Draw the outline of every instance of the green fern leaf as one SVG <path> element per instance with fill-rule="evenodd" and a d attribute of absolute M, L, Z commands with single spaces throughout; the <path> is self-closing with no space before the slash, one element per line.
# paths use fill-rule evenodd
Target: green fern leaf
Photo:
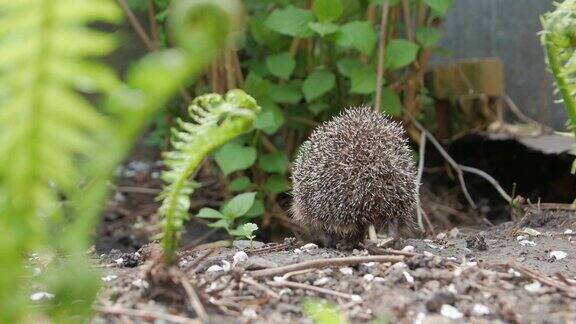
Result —
<path fill-rule="evenodd" d="M 252 127 L 260 110 L 254 99 L 240 90 L 230 90 L 225 97 L 215 94 L 204 95 L 195 99 L 190 107 L 189 112 L 193 122 L 178 121 L 180 128 L 173 131 L 172 145 L 175 150 L 165 153 L 163 162 L 169 168 L 161 175 L 166 187 L 158 198 L 162 200 L 160 212 L 164 222 L 163 240 L 165 260 L 170 263 L 176 249 L 183 222 L 188 218 L 188 211 L 190 204 L 190 197 L 195 187 L 194 182 L 190 180 L 201 161 L 215 149 L 237 136 L 249 131 Z"/>

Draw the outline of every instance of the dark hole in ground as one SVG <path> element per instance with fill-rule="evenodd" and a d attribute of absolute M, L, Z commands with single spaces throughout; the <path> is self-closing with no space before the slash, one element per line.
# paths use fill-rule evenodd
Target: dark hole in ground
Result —
<path fill-rule="evenodd" d="M 513 191 L 518 195 L 528 199 L 533 203 L 541 202 L 554 203 L 571 203 L 576 195 L 576 177 L 570 173 L 574 157 L 568 153 L 552 154 L 546 154 L 527 147 L 516 140 L 495 140 L 479 134 L 470 134 L 452 142 L 448 146 L 448 153 L 460 164 L 480 169 L 488 173 L 498 181 L 504 190 L 511 195 Z M 496 222 L 507 221 L 510 214 L 508 205 L 488 182 L 476 175 L 465 173 L 465 181 L 472 197 L 489 220 Z M 451 180 L 442 168 L 446 162 L 429 142 L 426 149 L 426 170 L 441 170 L 441 172 L 425 173 L 425 180 L 441 187 L 450 183 L 455 184 L 457 180 Z M 460 193 L 460 199 L 465 203 L 464 197 Z"/>

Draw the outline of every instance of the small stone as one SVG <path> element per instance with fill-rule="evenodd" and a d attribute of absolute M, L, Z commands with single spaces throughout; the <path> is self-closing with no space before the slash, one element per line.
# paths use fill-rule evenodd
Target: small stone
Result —
<path fill-rule="evenodd" d="M 522 277 L 522 274 L 514 269 L 512 268 L 511 267 L 508 271 L 509 274 L 513 274 L 516 277 Z"/>
<path fill-rule="evenodd" d="M 366 262 L 368 263 L 363 263 L 364 266 L 369 267 L 373 267 L 375 264 L 375 262 Z"/>
<path fill-rule="evenodd" d="M 428 251 L 424 251 L 423 254 L 425 256 L 431 258 L 435 256 L 434 254 Z"/>
<path fill-rule="evenodd" d="M 326 277 L 322 277 L 317 279 L 313 282 L 314 287 L 315 286 L 320 286 L 324 285 L 330 281 L 330 278 Z"/>
<path fill-rule="evenodd" d="M 231 265 L 235 266 L 239 264 L 241 264 L 248 260 L 248 256 L 245 251 L 240 251 L 236 253 L 235 254 L 233 257 L 233 264 Z"/>
<path fill-rule="evenodd" d="M 124 260 L 123 258 L 119 258 L 113 261 L 118 265 L 122 265 L 124 261 Z"/>
<path fill-rule="evenodd" d="M 466 238 L 466 247 L 470 249 L 476 249 L 474 250 L 484 251 L 488 249 L 488 246 L 483 235 L 479 234 L 476 235 L 471 237 Z"/>
<path fill-rule="evenodd" d="M 415 251 L 415 250 L 414 246 L 410 245 L 406 245 L 408 246 L 403 247 L 401 251 L 406 252 L 407 252 L 411 253 Z"/>
<path fill-rule="evenodd" d="M 213 265 L 209 267 L 206 271 L 207 272 L 216 272 L 223 271 L 223 268 L 221 266 L 217 265 Z"/>
<path fill-rule="evenodd" d="M 414 283 L 414 278 L 411 274 L 406 271 L 404 271 L 403 274 L 407 282 L 411 285 L 415 284 Z"/>
<path fill-rule="evenodd" d="M 566 229 L 564 232 L 564 234 L 573 234 L 573 230 L 569 229 Z"/>
<path fill-rule="evenodd" d="M 434 293 L 426 302 L 426 309 L 430 312 L 437 312 L 441 310 L 442 306 L 448 304 L 450 305 L 455 303 L 456 299 L 455 294 L 451 292 L 442 290 Z"/>
<path fill-rule="evenodd" d="M 228 261 L 224 260 L 222 260 L 222 267 L 223 271 L 227 272 L 230 271 L 231 267 L 231 265 Z"/>
<path fill-rule="evenodd" d="M 453 320 L 461 319 L 464 315 L 458 309 L 451 305 L 446 304 L 442 305 L 442 306 L 440 310 L 440 314 L 444 316 Z"/>
<path fill-rule="evenodd" d="M 557 260 L 561 260 L 567 257 L 567 253 L 563 251 L 551 251 L 550 254 L 550 259 Z"/>
<path fill-rule="evenodd" d="M 350 267 L 342 267 L 338 270 L 343 274 L 348 275 L 352 275 L 353 273 L 353 269 Z"/>
<path fill-rule="evenodd" d="M 541 233 L 534 229 L 525 227 L 522 231 L 522 233 L 532 236 L 537 236 L 541 235 Z"/>
<path fill-rule="evenodd" d="M 536 246 L 536 243 L 534 241 L 526 240 L 521 240 L 519 243 L 520 245 L 525 246 Z"/>
<path fill-rule="evenodd" d="M 354 294 L 355 295 L 351 295 L 351 299 L 353 302 L 357 302 L 359 303 L 363 301 L 362 297 L 358 295 Z"/>
<path fill-rule="evenodd" d="M 318 245 L 317 245 L 313 243 L 309 243 L 304 245 L 299 249 L 303 250 L 308 251 L 315 249 L 318 249 Z"/>
<path fill-rule="evenodd" d="M 458 237 L 460 234 L 459 228 L 455 227 L 453 228 L 449 231 L 449 237 L 452 238 L 458 238 Z"/>
<path fill-rule="evenodd" d="M 272 279 L 276 282 L 282 283 L 285 282 L 285 278 L 281 276 L 276 276 Z"/>
<path fill-rule="evenodd" d="M 294 253 L 297 254 L 301 254 L 303 251 L 301 249 L 297 248 L 295 250 L 294 248 Z"/>
<path fill-rule="evenodd" d="M 101 277 L 102 281 L 107 282 L 109 282 L 113 280 L 118 278 L 118 276 L 116 275 L 107 275 L 109 276 Z"/>
<path fill-rule="evenodd" d="M 491 313 L 490 309 L 486 306 L 482 304 L 474 304 L 474 305 L 471 312 L 473 316 L 483 316 L 488 315 Z"/>
<path fill-rule="evenodd" d="M 448 235 L 444 232 L 437 234 L 436 239 L 438 240 L 442 240 L 446 238 L 447 236 Z"/>
<path fill-rule="evenodd" d="M 364 280 L 368 282 L 370 282 L 374 280 L 374 275 L 370 274 L 365 274 L 363 277 Z"/>
<path fill-rule="evenodd" d="M 246 317 L 250 319 L 254 319 L 257 318 L 257 314 L 255 310 L 250 308 L 245 308 L 242 312 L 242 316 Z"/>
<path fill-rule="evenodd" d="M 55 297 L 54 296 L 54 295 L 50 293 L 46 292 L 37 292 L 30 295 L 30 300 L 34 301 L 49 300 Z"/>
<path fill-rule="evenodd" d="M 524 289 L 528 292 L 532 294 L 536 294 L 542 291 L 544 289 L 539 281 L 533 281 L 532 283 L 524 285 Z"/>
<path fill-rule="evenodd" d="M 138 278 L 132 282 L 132 285 L 137 286 L 135 287 L 147 289 L 149 287 L 149 283 L 146 281 L 140 278 Z"/>
<path fill-rule="evenodd" d="M 520 235 L 515 238 L 519 241 L 525 240 L 527 237 L 528 236 Z"/>

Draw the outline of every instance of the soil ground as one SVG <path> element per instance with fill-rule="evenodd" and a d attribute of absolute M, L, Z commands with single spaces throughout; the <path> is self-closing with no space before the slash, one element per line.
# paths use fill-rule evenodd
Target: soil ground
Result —
<path fill-rule="evenodd" d="M 561 323 L 576 322 L 576 215 L 573 211 L 527 206 L 520 220 L 484 228 L 456 228 L 427 239 L 418 238 L 402 239 L 391 249 L 380 249 L 378 254 L 390 255 L 389 262 L 351 262 L 330 267 L 316 266 L 299 271 L 290 271 L 262 277 L 262 269 L 282 270 L 285 266 L 311 260 L 376 255 L 364 249 L 345 251 L 323 248 L 289 239 L 282 243 L 264 243 L 238 241 L 231 247 L 209 247 L 180 251 L 178 267 L 185 281 L 192 283 L 208 314 L 210 323 L 311 323 L 310 318 L 302 313 L 301 303 L 305 298 L 314 297 L 329 300 L 352 324 L 373 322 L 428 323 L 473 322 L 478 323 Z M 153 243 L 145 246 L 137 252 L 123 253 L 116 251 L 101 256 L 98 262 L 104 265 L 103 288 L 98 303 L 99 312 L 92 323 L 123 323 L 138 322 L 161 323 L 195 323 L 196 314 L 190 302 L 192 295 L 175 282 L 168 287 L 151 282 L 149 276 L 159 247 Z"/>

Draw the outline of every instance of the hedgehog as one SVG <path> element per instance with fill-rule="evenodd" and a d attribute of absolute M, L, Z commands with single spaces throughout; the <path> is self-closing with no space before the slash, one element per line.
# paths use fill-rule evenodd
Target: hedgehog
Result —
<path fill-rule="evenodd" d="M 371 224 L 378 230 L 387 230 L 390 236 L 398 239 L 400 226 L 407 226 L 413 229 L 418 197 L 417 171 L 413 161 L 410 148 L 402 126 L 374 109 L 366 106 L 346 109 L 338 116 L 314 130 L 310 136 L 302 145 L 293 166 L 292 173 L 293 189 L 292 218 L 315 240 L 327 247 L 354 247 L 363 241 Z"/>

